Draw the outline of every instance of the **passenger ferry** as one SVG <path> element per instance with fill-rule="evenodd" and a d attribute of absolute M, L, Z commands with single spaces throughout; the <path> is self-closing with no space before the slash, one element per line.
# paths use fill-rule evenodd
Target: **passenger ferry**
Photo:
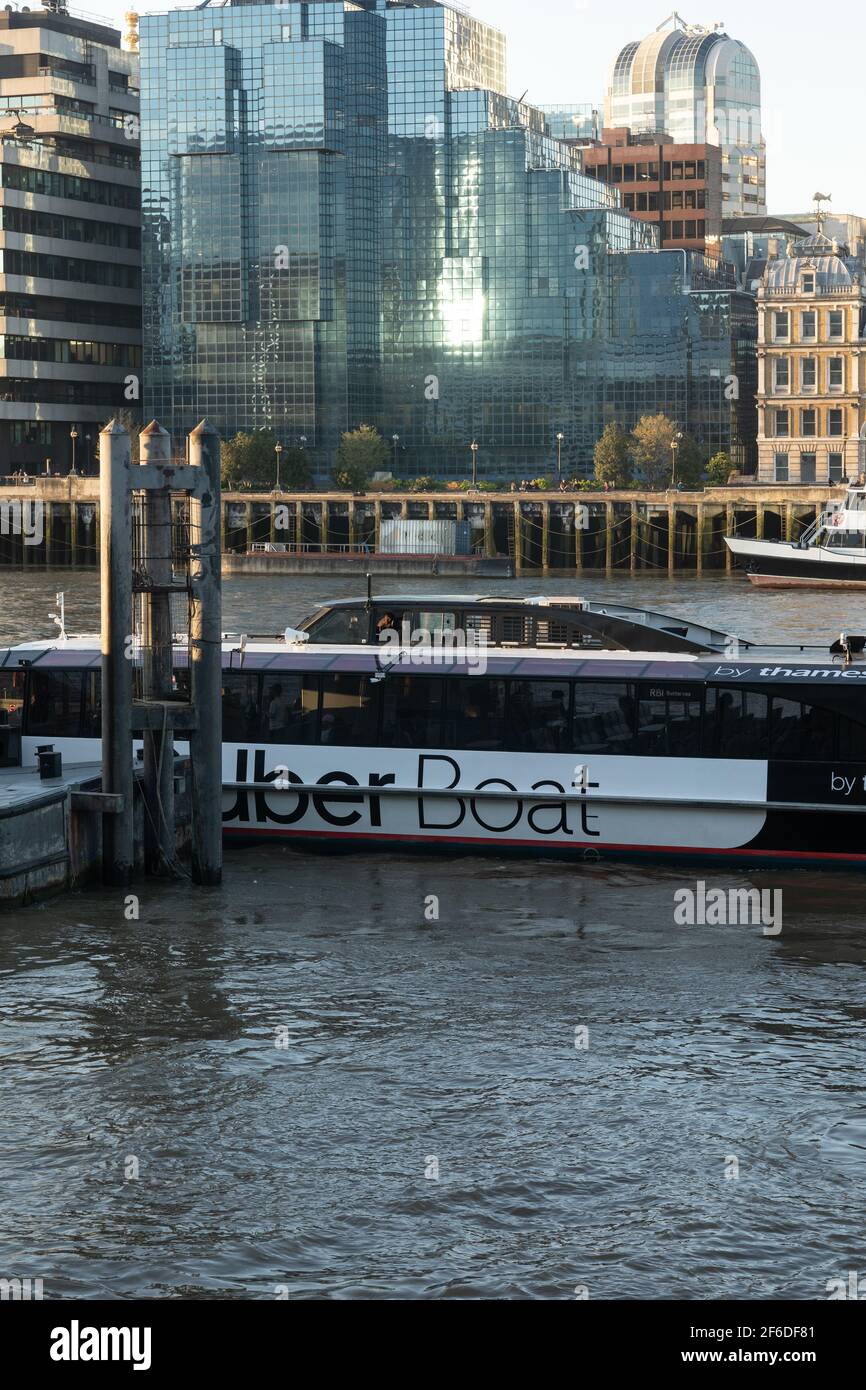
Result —
<path fill-rule="evenodd" d="M 728 652 L 550 646 L 473 648 L 390 646 L 387 661 L 378 643 L 314 642 L 289 629 L 284 640 L 225 639 L 223 650 L 223 818 L 227 838 L 245 840 L 267 837 L 331 848 L 373 847 L 557 854 L 579 862 L 614 857 L 725 862 L 738 865 L 815 864 L 866 865 L 866 686 L 865 639 L 842 638 L 828 651 L 729 646 Z M 63 638 L 0 650 L 0 758 L 32 764 L 37 747 L 49 742 L 69 761 L 97 761 L 100 751 L 100 653 L 94 639 Z M 176 690 L 182 700 L 189 684 L 186 650 L 177 649 Z"/>
<path fill-rule="evenodd" d="M 822 514 L 795 542 L 726 537 L 725 543 L 752 584 L 762 587 L 781 588 L 796 586 L 857 588 L 866 586 L 866 489 L 850 488 L 843 501 L 831 503 Z"/>

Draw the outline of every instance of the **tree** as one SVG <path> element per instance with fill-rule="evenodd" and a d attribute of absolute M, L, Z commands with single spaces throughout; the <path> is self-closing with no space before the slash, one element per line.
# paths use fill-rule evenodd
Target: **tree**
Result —
<path fill-rule="evenodd" d="M 708 481 L 711 485 L 722 486 L 726 484 L 735 467 L 729 454 L 724 451 L 720 451 L 709 460 L 706 471 Z"/>
<path fill-rule="evenodd" d="M 678 431 L 676 425 L 661 413 L 653 416 L 643 416 L 635 426 L 632 436 L 632 451 L 636 470 L 646 488 L 656 490 L 669 484 L 672 475 L 673 465 L 672 443 Z"/>
<path fill-rule="evenodd" d="M 311 487 L 313 483 L 313 474 L 309 456 L 305 449 L 298 447 L 284 449 L 281 457 L 280 466 L 280 482 L 283 489 L 291 492 L 302 491 Z M 277 471 L 274 458 L 274 473 Z"/>
<path fill-rule="evenodd" d="M 390 457 L 389 446 L 376 429 L 369 425 L 363 424 L 356 429 L 343 433 L 337 453 L 333 479 L 337 487 L 355 492 L 363 491 L 374 473 L 386 470 Z"/>
<path fill-rule="evenodd" d="M 682 484 L 683 488 L 692 490 L 700 488 L 703 480 L 704 466 L 704 453 L 692 436 L 685 434 L 680 442 L 677 452 L 676 469 L 676 481 Z"/>
<path fill-rule="evenodd" d="M 271 430 L 262 429 L 251 432 L 239 432 L 229 441 L 221 441 L 221 473 L 223 486 L 228 489 L 237 488 L 241 482 L 248 482 L 256 486 L 269 489 L 275 486 L 277 478 L 277 438 Z M 308 452 L 298 447 L 282 449 L 279 464 L 280 486 L 289 492 L 308 488 L 313 480 Z"/>
<path fill-rule="evenodd" d="M 618 422 L 614 421 L 607 424 L 601 436 L 596 443 L 594 453 L 594 473 L 595 481 L 600 484 L 606 483 L 616 488 L 624 488 L 631 485 L 633 473 L 629 436 Z"/>

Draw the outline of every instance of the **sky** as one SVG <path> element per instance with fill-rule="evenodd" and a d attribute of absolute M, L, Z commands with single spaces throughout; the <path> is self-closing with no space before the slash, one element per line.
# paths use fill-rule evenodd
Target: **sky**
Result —
<path fill-rule="evenodd" d="M 835 18 L 825 28 L 813 0 L 789 0 L 782 6 L 742 0 L 695 9 L 691 0 L 684 0 L 683 19 L 709 26 L 722 20 L 729 35 L 743 41 L 754 53 L 762 78 L 762 123 L 767 146 L 768 209 L 775 214 L 803 213 L 811 208 L 814 191 L 832 195 L 831 211 L 866 215 L 866 163 L 857 142 L 862 128 L 861 100 L 866 11 L 858 0 L 849 9 L 830 9 Z M 508 40 L 508 83 L 510 95 L 518 96 L 528 89 L 527 101 L 537 104 L 602 102 L 608 65 L 625 42 L 643 37 L 669 17 L 663 0 L 649 7 L 645 0 L 475 0 L 463 6 L 476 17 L 500 27 Z M 71 8 L 92 9 L 120 26 L 129 0 L 71 0 Z M 144 0 L 135 6 L 141 14 L 177 8 L 162 0 Z"/>

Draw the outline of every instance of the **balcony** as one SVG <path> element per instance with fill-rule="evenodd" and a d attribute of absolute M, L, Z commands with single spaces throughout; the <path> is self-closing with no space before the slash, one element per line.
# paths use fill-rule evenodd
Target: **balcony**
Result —
<path fill-rule="evenodd" d="M 837 285 L 835 286 L 817 286 L 807 294 L 795 286 L 772 289 L 761 286 L 758 292 L 758 297 L 770 300 L 810 300 L 814 298 L 859 298 L 861 293 L 860 287 L 856 285 Z"/>

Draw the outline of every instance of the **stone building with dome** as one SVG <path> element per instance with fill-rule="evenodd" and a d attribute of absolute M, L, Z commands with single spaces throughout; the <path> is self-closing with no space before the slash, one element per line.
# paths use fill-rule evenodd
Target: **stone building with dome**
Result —
<path fill-rule="evenodd" d="M 825 235 L 819 219 L 817 233 L 800 241 L 788 241 L 784 255 L 770 255 L 757 290 L 758 324 L 758 481 L 765 483 L 838 483 L 857 478 L 866 467 L 866 269 L 862 261 L 850 255 L 848 247 Z"/>

